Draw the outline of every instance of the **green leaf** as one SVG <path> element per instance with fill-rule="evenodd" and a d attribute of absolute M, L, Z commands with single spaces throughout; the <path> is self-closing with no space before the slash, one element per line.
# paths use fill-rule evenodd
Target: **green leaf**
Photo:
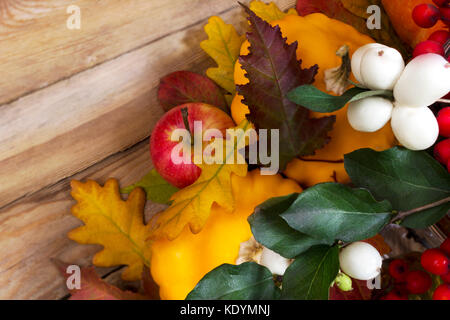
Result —
<path fill-rule="evenodd" d="M 224 264 L 211 271 L 204 276 L 197 285 L 192 292 L 190 292 L 186 299 L 189 300 L 272 300 L 279 299 L 280 295 L 280 291 L 273 281 L 273 275 L 267 268 L 252 262 L 248 262 L 238 265 Z"/>
<path fill-rule="evenodd" d="M 388 199 L 396 211 L 409 211 L 450 197 L 450 175 L 437 161 L 424 151 L 418 152 L 396 147 L 385 151 L 379 152 L 369 149 L 360 149 L 345 156 L 345 167 L 352 181 L 356 186 L 368 188 L 377 199 Z M 408 217 L 403 221 L 402 225 L 415 228 L 424 228 L 440 220 L 450 209 L 448 203 L 437 207 L 416 213 Z"/>
<path fill-rule="evenodd" d="M 318 89 L 312 85 L 302 85 L 289 92 L 287 96 L 291 101 L 297 104 L 316 112 L 327 113 L 336 111 L 344 107 L 347 103 L 373 96 L 393 97 L 392 91 L 382 90 L 368 90 L 363 88 L 357 87 L 352 88 L 343 93 L 341 96 L 334 96 L 326 93 Z"/>
<path fill-rule="evenodd" d="M 279 215 L 286 211 L 297 198 L 298 193 L 283 197 L 273 198 L 256 207 L 255 212 L 248 219 L 253 235 L 257 241 L 266 247 L 274 251 L 287 258 L 293 258 L 297 256 L 315 245 L 324 244 L 332 245 L 333 241 L 319 240 L 291 228 Z"/>
<path fill-rule="evenodd" d="M 316 246 L 299 256 L 289 267 L 284 274 L 282 286 L 282 299 L 315 300 L 328 300 L 330 287 L 337 275 L 339 270 L 339 250 L 337 246 L 330 247 L 328 246 Z"/>
<path fill-rule="evenodd" d="M 135 188 L 139 187 L 143 188 L 146 192 L 148 199 L 155 203 L 168 204 L 172 195 L 179 190 L 170 184 L 163 178 L 159 174 L 154 168 L 140 180 L 136 183 L 130 186 L 121 189 L 121 193 L 126 194 L 131 193 Z"/>
<path fill-rule="evenodd" d="M 335 183 L 322 183 L 306 190 L 300 194 L 292 205 L 281 215 L 291 227 L 301 232 L 305 233 L 318 239 L 341 240 L 348 242 L 363 240 L 374 236 L 390 221 L 391 215 L 391 206 L 387 201 L 377 202 L 367 190 L 361 189 L 353 189 L 343 185 Z"/>

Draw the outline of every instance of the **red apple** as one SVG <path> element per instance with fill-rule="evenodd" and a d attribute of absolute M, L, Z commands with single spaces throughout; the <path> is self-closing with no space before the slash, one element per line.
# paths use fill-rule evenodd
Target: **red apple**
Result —
<path fill-rule="evenodd" d="M 194 134 L 194 121 L 201 121 L 202 129 L 203 132 L 209 129 L 217 129 L 221 131 L 224 138 L 226 129 L 231 128 L 235 126 L 233 120 L 223 111 L 215 107 L 202 103 L 189 103 L 174 108 L 167 112 L 157 123 L 152 133 L 150 140 L 150 146 L 151 158 L 156 170 L 166 181 L 179 188 L 183 188 L 195 182 L 201 174 L 201 169 L 193 163 L 193 152 L 191 152 L 192 156 L 184 163 L 175 163 L 172 158 L 172 151 L 180 142 L 171 140 L 174 130 L 179 129 L 186 129 L 181 109 L 187 108 L 188 114 L 189 131 Z M 194 141 L 194 136 L 191 140 Z M 183 156 L 181 151 L 180 156 Z"/>

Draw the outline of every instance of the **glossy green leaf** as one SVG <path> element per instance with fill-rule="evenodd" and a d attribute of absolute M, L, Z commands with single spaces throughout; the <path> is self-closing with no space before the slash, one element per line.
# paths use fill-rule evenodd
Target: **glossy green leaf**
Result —
<path fill-rule="evenodd" d="M 267 268 L 252 262 L 248 262 L 238 265 L 224 264 L 206 274 L 200 281 L 191 293 L 187 296 L 186 300 L 270 300 L 279 299 L 280 295 L 280 291 L 273 281 L 273 275 Z"/>
<path fill-rule="evenodd" d="M 337 246 L 330 247 L 328 246 L 316 246 L 301 255 L 289 266 L 283 278 L 282 289 L 282 299 L 315 300 L 328 300 L 331 282 L 332 283 L 337 276 L 339 269 L 339 250 Z"/>
<path fill-rule="evenodd" d="M 266 247 L 274 251 L 287 258 L 294 258 L 313 246 L 321 244 L 330 244 L 334 243 L 324 239 L 317 239 L 300 232 L 293 229 L 281 218 L 280 214 L 286 211 L 297 198 L 298 193 L 283 197 L 273 198 L 265 202 L 256 208 L 254 213 L 248 218 L 253 235 L 257 241 Z"/>
<path fill-rule="evenodd" d="M 345 156 L 345 167 L 353 183 L 357 186 L 369 189 L 376 199 L 388 199 L 396 211 L 409 211 L 450 197 L 450 176 L 444 168 L 426 152 L 413 151 L 400 147 L 396 147 L 385 151 L 379 152 L 369 149 L 360 149 Z M 413 214 L 404 220 L 402 224 L 409 227 L 424 228 L 438 221 L 449 212 L 450 205 L 447 203 L 440 206 Z"/>
<path fill-rule="evenodd" d="M 297 104 L 316 112 L 327 113 L 336 111 L 344 107 L 347 103 L 360 100 L 372 96 L 377 96 L 392 97 L 392 92 L 384 90 L 369 90 L 362 88 L 354 87 L 346 91 L 340 96 L 336 96 L 328 94 L 318 89 L 312 85 L 302 85 L 289 92 L 287 96 L 291 101 Z"/>
<path fill-rule="evenodd" d="M 303 233 L 305 233 L 318 239 L 339 240 L 350 242 L 367 239 L 377 234 L 391 219 L 391 206 L 388 201 L 377 202 L 367 190 L 363 189 L 353 189 L 344 185 L 335 183 L 319 184 L 302 192 L 288 209 L 281 215 L 291 227 Z"/>

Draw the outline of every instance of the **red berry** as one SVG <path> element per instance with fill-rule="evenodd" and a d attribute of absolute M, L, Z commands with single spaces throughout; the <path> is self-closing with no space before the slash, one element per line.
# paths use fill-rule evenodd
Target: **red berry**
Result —
<path fill-rule="evenodd" d="M 450 238 L 448 238 L 441 244 L 440 249 L 441 251 L 445 253 L 450 257 Z"/>
<path fill-rule="evenodd" d="M 440 276 L 443 281 L 450 284 L 450 272 L 448 273 Z"/>
<path fill-rule="evenodd" d="M 437 42 L 431 40 L 427 40 L 417 44 L 413 52 L 413 56 L 414 58 L 421 55 L 429 53 L 434 53 L 443 56 L 444 54 L 444 50 L 442 45 Z"/>
<path fill-rule="evenodd" d="M 436 144 L 434 148 L 434 155 L 436 159 L 437 160 L 441 163 L 445 165 L 450 161 L 450 139 L 446 139 Z"/>
<path fill-rule="evenodd" d="M 405 281 L 408 270 L 408 265 L 406 261 L 402 259 L 394 259 L 389 265 L 389 274 L 396 280 L 400 282 L 401 282 Z"/>
<path fill-rule="evenodd" d="M 442 7 L 448 4 L 449 2 L 449 0 L 433 0 L 433 1 L 438 7 Z"/>
<path fill-rule="evenodd" d="M 430 28 L 434 26 L 437 22 L 438 21 L 441 14 L 442 14 L 439 9 L 435 6 L 430 4 L 419 4 L 413 9 L 412 16 L 415 23 L 419 26 L 423 28 Z"/>
<path fill-rule="evenodd" d="M 433 249 L 429 249 L 422 253 L 421 259 L 421 263 L 424 269 L 433 274 L 438 275 L 443 275 L 448 273 L 450 269 L 450 265 L 449 258 L 439 249 L 435 248 Z"/>
<path fill-rule="evenodd" d="M 406 296 L 400 295 L 392 291 L 388 293 L 388 294 L 381 298 L 381 300 L 408 300 L 408 297 Z"/>
<path fill-rule="evenodd" d="M 448 39 L 450 39 L 450 32 L 449 32 L 445 30 L 439 30 L 434 32 L 433 32 L 428 39 L 429 40 L 434 41 L 438 43 L 442 46 L 445 44 Z"/>
<path fill-rule="evenodd" d="M 450 107 L 446 107 L 442 109 L 438 112 L 437 119 L 439 126 L 439 134 L 442 136 L 446 137 L 450 137 Z"/>
<path fill-rule="evenodd" d="M 415 271 L 409 271 L 406 277 L 406 286 L 408 291 L 412 294 L 422 294 L 428 291 L 430 288 L 432 284 L 432 279 L 426 272 L 419 270 Z"/>
<path fill-rule="evenodd" d="M 439 10 L 442 21 L 448 25 L 450 24 L 450 6 L 444 6 L 446 7 L 441 7 Z"/>
<path fill-rule="evenodd" d="M 450 300 L 450 284 L 443 284 L 439 286 L 438 286 L 435 291 L 432 297 L 433 300 Z"/>

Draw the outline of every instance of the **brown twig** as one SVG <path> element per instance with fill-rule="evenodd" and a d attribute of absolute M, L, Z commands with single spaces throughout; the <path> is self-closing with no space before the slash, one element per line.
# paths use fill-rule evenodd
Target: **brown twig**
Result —
<path fill-rule="evenodd" d="M 419 212 L 436 207 L 446 203 L 450 202 L 450 197 L 448 197 L 441 200 L 424 206 L 407 211 L 401 212 L 394 217 L 391 221 L 391 223 L 394 223 L 403 219 L 415 213 Z"/>

